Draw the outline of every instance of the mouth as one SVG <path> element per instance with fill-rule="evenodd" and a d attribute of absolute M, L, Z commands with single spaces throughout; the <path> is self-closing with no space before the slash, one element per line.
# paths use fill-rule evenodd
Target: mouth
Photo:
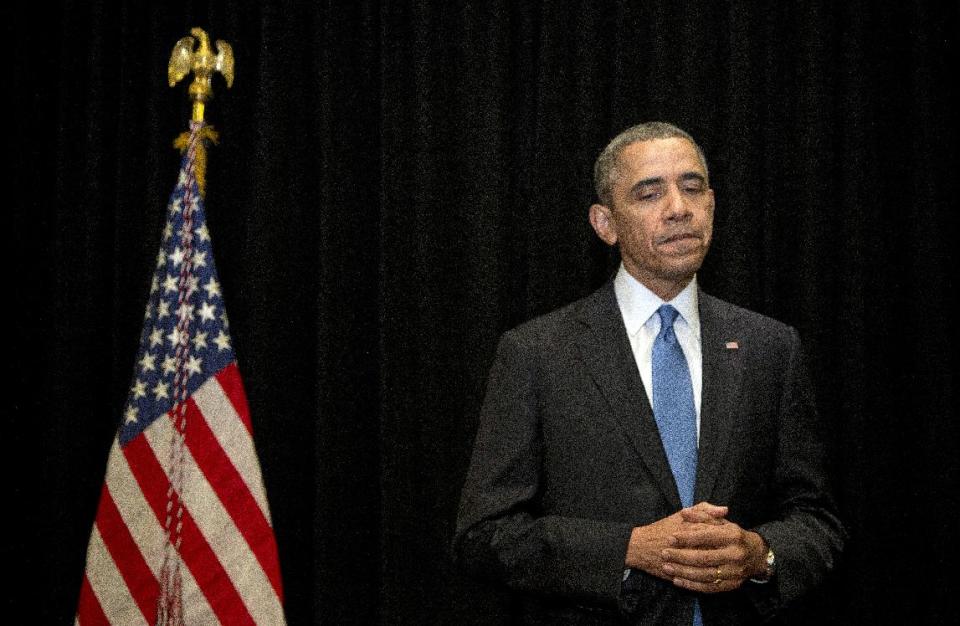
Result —
<path fill-rule="evenodd" d="M 698 255 L 702 253 L 703 247 L 703 241 L 701 237 L 692 232 L 682 232 L 662 236 L 656 239 L 656 247 L 660 253 L 669 257 L 681 257 L 685 258 L 691 255 Z"/>
<path fill-rule="evenodd" d="M 659 237 L 656 241 L 657 245 L 669 245 L 679 243 L 689 244 L 694 241 L 699 241 L 700 237 L 691 232 L 683 232 Z"/>

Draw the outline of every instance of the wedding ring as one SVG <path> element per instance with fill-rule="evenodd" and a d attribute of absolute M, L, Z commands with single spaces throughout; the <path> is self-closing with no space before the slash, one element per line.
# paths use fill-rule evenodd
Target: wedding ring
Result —
<path fill-rule="evenodd" d="M 716 572 L 716 578 L 714 581 L 714 585 L 719 585 L 722 581 L 722 571 L 720 566 L 718 566 Z"/>

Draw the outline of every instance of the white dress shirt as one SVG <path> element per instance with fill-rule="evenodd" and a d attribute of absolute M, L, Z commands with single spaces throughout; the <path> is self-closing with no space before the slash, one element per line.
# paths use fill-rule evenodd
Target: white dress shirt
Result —
<path fill-rule="evenodd" d="M 660 330 L 661 322 L 657 311 L 665 302 L 627 272 L 622 263 L 614 281 L 614 291 L 646 394 L 652 407 L 652 350 L 654 341 Z M 679 313 L 674 325 L 674 331 L 687 362 L 690 374 L 696 411 L 697 437 L 699 442 L 702 382 L 702 355 L 697 283 L 695 276 L 682 291 L 669 302 Z"/>

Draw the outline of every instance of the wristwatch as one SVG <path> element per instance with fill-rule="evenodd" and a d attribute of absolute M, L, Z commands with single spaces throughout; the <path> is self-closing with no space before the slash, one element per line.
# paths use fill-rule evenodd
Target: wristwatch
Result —
<path fill-rule="evenodd" d="M 770 579 L 774 575 L 775 567 L 775 556 L 774 552 L 772 548 L 768 548 L 767 554 L 765 559 L 766 567 L 766 579 Z"/>
<path fill-rule="evenodd" d="M 762 576 L 756 578 L 752 578 L 751 581 L 757 583 L 766 583 L 772 578 L 775 572 L 775 555 L 772 548 L 768 547 L 767 553 L 765 557 L 765 564 L 766 568 Z"/>

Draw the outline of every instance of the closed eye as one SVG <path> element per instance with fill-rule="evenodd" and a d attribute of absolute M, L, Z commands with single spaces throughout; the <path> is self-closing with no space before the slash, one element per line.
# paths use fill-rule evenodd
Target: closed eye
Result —
<path fill-rule="evenodd" d="M 707 183 L 704 177 L 698 173 L 692 172 L 682 175 L 680 181 L 680 187 L 683 192 L 690 194 L 696 194 L 705 192 L 708 187 Z"/>

